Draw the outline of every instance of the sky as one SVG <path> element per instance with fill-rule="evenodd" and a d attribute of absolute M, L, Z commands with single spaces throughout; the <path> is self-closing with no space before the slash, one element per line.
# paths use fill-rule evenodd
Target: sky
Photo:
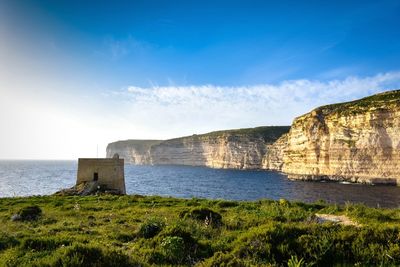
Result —
<path fill-rule="evenodd" d="M 0 0 L 0 159 L 75 159 L 79 157 L 104 157 L 107 144 L 114 141 L 129 139 L 165 139 L 216 130 L 273 125 L 290 125 L 294 118 L 320 105 L 352 100 L 380 92 L 400 88 L 400 1 L 226 1 L 222 0 L 184 1 L 165 0 L 128 1 Z"/>

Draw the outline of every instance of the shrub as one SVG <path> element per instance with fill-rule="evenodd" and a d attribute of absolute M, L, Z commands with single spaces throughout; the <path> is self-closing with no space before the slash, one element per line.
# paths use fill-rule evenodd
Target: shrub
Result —
<path fill-rule="evenodd" d="M 254 260 L 257 263 L 281 263 L 287 261 L 291 255 L 297 254 L 297 250 L 302 250 L 302 247 L 297 243 L 295 241 L 298 236 L 305 234 L 305 230 L 299 227 L 283 224 L 270 224 L 255 228 L 249 231 L 236 241 L 236 248 L 234 249 L 235 255 L 241 258 L 246 258 Z"/>
<path fill-rule="evenodd" d="M 42 215 L 42 211 L 38 206 L 34 205 L 35 206 L 30 206 L 20 209 L 18 213 L 11 218 L 14 220 L 19 220 L 23 221 L 36 220 Z"/>
<path fill-rule="evenodd" d="M 172 254 L 177 256 L 181 261 L 181 263 L 192 264 L 194 260 L 198 260 L 203 259 L 212 255 L 211 247 L 207 244 L 202 243 L 195 239 L 190 232 L 183 228 L 183 226 L 179 224 L 175 224 L 166 228 L 160 235 L 159 244 L 161 244 L 161 247 L 166 256 L 168 255 L 168 251 Z M 166 257 L 170 263 L 174 263 L 173 257 Z M 171 248 L 181 248 L 181 252 L 178 252 Z M 171 252 L 175 251 L 174 253 Z"/>
<path fill-rule="evenodd" d="M 140 227 L 139 232 L 138 230 L 138 235 L 141 237 L 147 238 L 151 238 L 155 236 L 164 228 L 165 224 L 163 221 L 157 218 L 153 218 L 144 222 Z"/>
<path fill-rule="evenodd" d="M 8 235 L 4 233 L 1 233 L 0 236 L 0 252 L 8 248 L 15 246 L 19 244 L 19 241 L 14 237 Z"/>
<path fill-rule="evenodd" d="M 214 211 L 207 208 L 197 208 L 181 213 L 181 217 L 194 219 L 195 220 L 202 222 L 207 225 L 214 226 L 220 226 L 222 222 L 222 216 L 218 213 Z"/>
<path fill-rule="evenodd" d="M 329 265 L 329 263 L 347 257 L 344 255 L 338 255 L 335 252 L 334 243 L 333 241 L 338 227 L 324 226 L 313 226 L 309 226 L 309 227 L 305 233 L 297 237 L 295 241 L 299 249 L 297 251 L 298 255 L 300 255 L 305 259 L 318 265 Z"/>
<path fill-rule="evenodd" d="M 161 246 L 162 250 L 168 260 L 169 259 L 171 262 L 180 263 L 184 260 L 185 252 L 185 245 L 184 240 L 182 237 L 176 236 L 166 236 L 162 241 Z"/>
<path fill-rule="evenodd" d="M 192 247 L 197 245 L 197 241 L 192 237 L 191 233 L 185 230 L 182 226 L 177 224 L 173 224 L 165 229 L 162 234 L 161 236 L 164 237 L 168 237 L 173 236 L 182 238 L 183 241 L 185 245 L 185 249 L 189 249 Z"/>

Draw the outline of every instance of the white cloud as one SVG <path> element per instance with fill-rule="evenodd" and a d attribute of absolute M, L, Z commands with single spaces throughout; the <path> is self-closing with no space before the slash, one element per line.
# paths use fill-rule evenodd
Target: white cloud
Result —
<path fill-rule="evenodd" d="M 152 138 L 166 138 L 221 129 L 244 127 L 251 127 L 263 125 L 290 125 L 294 118 L 318 106 L 327 104 L 352 100 L 387 90 L 394 89 L 400 85 L 400 72 L 390 72 L 368 77 L 351 77 L 341 80 L 322 81 L 305 79 L 285 81 L 276 85 L 271 84 L 231 87 L 211 85 L 189 86 L 157 86 L 146 88 L 131 86 L 113 93 L 115 103 L 124 103 L 120 108 L 126 121 L 133 125 L 145 126 Z M 139 136 L 132 133 L 132 138 L 146 138 L 149 136 Z"/>
<path fill-rule="evenodd" d="M 154 86 L 146 88 L 132 86 L 116 91 L 105 91 L 101 93 L 84 89 L 66 94 L 71 85 L 65 85 L 63 90 L 40 92 L 41 85 L 30 85 L 26 82 L 13 84 L 6 79 L 0 79 L 0 123 L 4 126 L 0 134 L 0 158 L 71 158 L 96 156 L 96 147 L 99 146 L 99 156 L 104 156 L 107 143 L 118 140 L 129 139 L 163 139 L 217 130 L 266 125 L 289 125 L 295 117 L 309 111 L 318 106 L 331 103 L 353 100 L 364 96 L 400 87 L 400 72 L 391 72 L 368 77 L 349 77 L 342 80 L 320 81 L 301 80 L 285 81 L 279 84 L 269 84 L 231 87 L 211 85 L 189 86 Z M 44 83 L 47 87 L 51 88 L 52 83 Z"/>

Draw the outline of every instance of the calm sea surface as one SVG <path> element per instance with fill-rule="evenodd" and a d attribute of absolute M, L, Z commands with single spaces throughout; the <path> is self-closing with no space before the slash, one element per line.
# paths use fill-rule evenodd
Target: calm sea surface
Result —
<path fill-rule="evenodd" d="M 270 171 L 246 171 L 213 169 L 201 167 L 173 166 L 143 166 L 125 165 L 125 177 L 128 194 L 155 195 L 189 198 L 193 197 L 204 198 L 238 200 L 254 200 L 265 198 L 276 200 L 282 198 L 309 202 L 313 202 L 322 199 L 328 202 L 342 204 L 347 201 L 366 204 L 370 206 L 391 207 L 400 207 L 400 187 L 388 186 L 374 186 L 354 184 L 290 181 L 285 175 Z M 39 195 L 51 194 L 63 188 L 71 187 L 76 183 L 77 161 L 0 161 L 0 197 Z"/>

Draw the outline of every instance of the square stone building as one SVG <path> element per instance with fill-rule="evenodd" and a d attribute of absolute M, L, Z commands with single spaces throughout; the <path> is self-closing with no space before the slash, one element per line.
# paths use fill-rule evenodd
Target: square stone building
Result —
<path fill-rule="evenodd" d="M 83 182 L 97 182 L 99 186 L 103 186 L 109 190 L 118 190 L 122 194 L 126 194 L 125 182 L 124 175 L 124 159 L 119 158 L 118 154 L 115 154 L 113 158 L 79 158 L 78 161 L 77 185 Z"/>

